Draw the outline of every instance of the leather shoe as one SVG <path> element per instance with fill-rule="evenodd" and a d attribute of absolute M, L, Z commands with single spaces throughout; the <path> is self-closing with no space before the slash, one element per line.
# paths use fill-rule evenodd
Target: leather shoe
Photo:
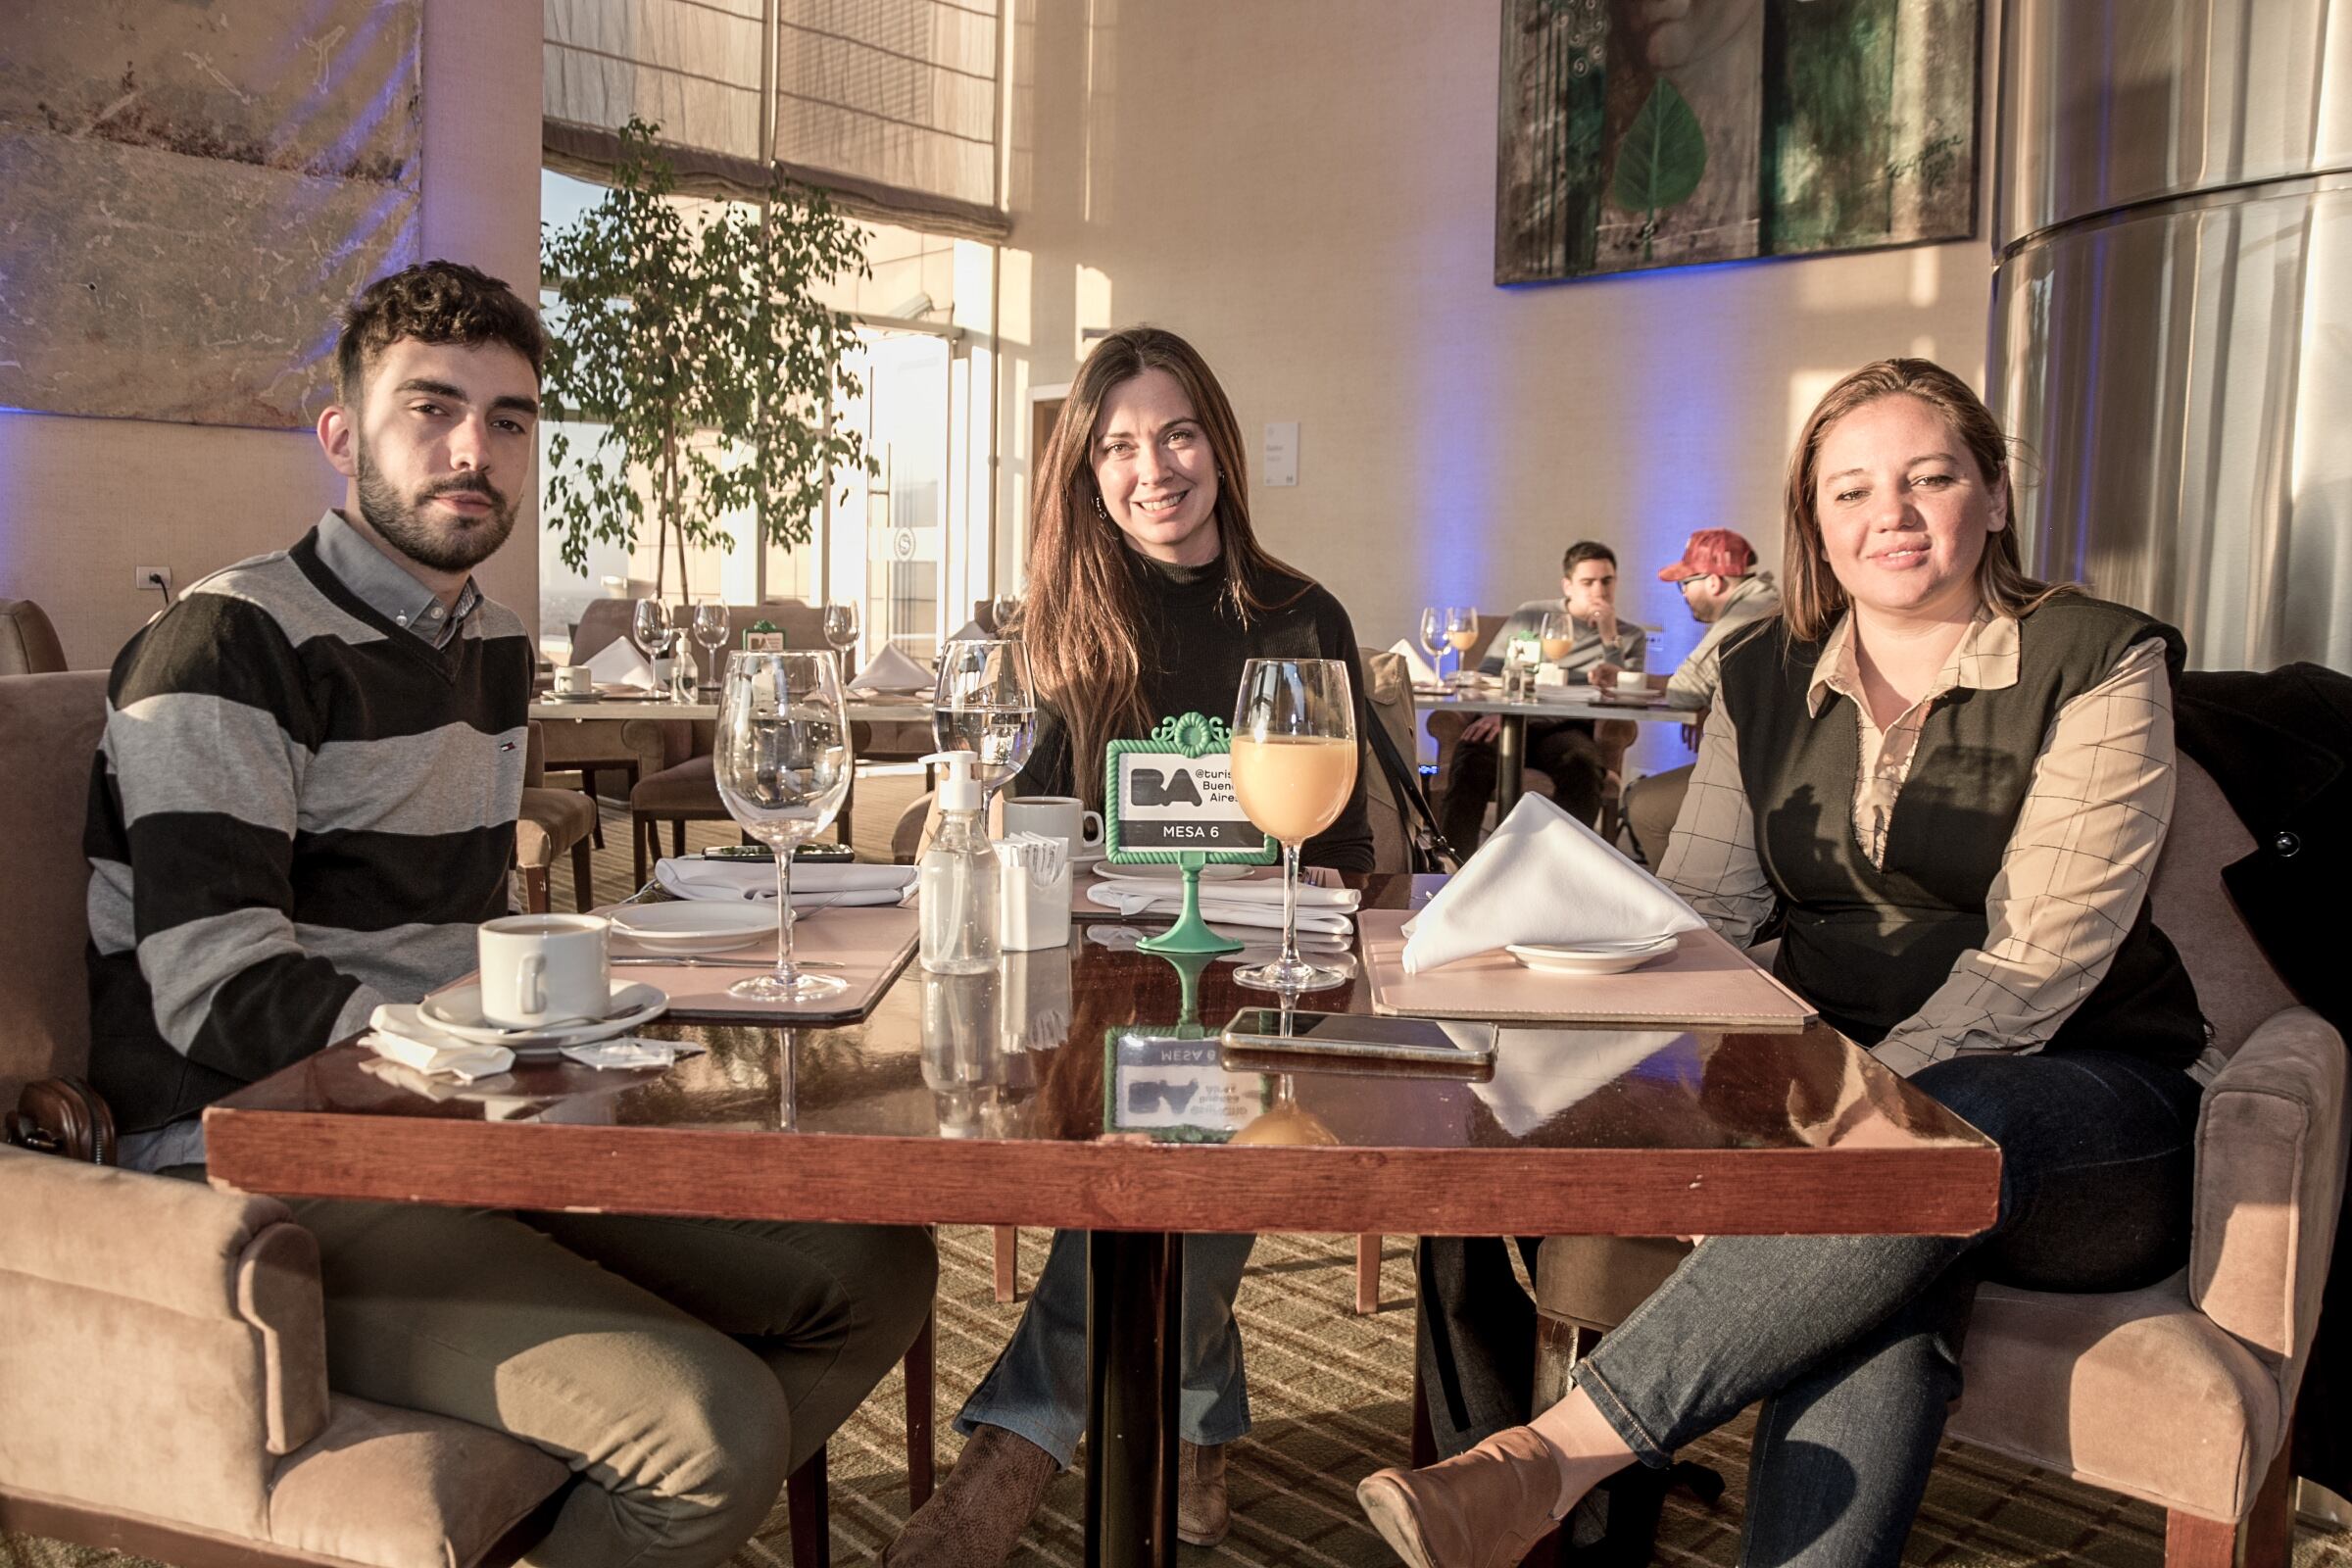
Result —
<path fill-rule="evenodd" d="M 1382 1469 L 1365 1478 L 1357 1488 L 1358 1501 L 1374 1528 L 1411 1568 L 1511 1568 L 1556 1523 L 1550 1511 L 1560 1493 L 1561 1473 L 1551 1448 L 1531 1429 L 1522 1425 L 1494 1435 L 1459 1455 L 1421 1470 Z"/>
<path fill-rule="evenodd" d="M 909 1520 L 880 1559 L 887 1568 L 994 1568 L 1009 1557 L 1059 1470 L 1054 1456 L 1026 1439 L 1002 1428 L 983 1424 L 974 1429 L 945 1480 Z"/>
<path fill-rule="evenodd" d="M 1230 1524 L 1224 1445 L 1203 1446 L 1179 1441 L 1176 1534 L 1181 1542 L 1198 1546 L 1215 1546 L 1226 1537 Z"/>

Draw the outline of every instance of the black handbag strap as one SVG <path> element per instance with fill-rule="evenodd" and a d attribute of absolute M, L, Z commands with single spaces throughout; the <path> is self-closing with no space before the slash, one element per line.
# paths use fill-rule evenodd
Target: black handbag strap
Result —
<path fill-rule="evenodd" d="M 1377 715 L 1366 713 L 1371 748 L 1402 808 L 1407 836 L 1414 850 L 1415 870 L 1434 872 L 1458 870 L 1461 858 L 1442 833 L 1419 783 L 1418 773 L 1405 763 L 1386 726 Z"/>

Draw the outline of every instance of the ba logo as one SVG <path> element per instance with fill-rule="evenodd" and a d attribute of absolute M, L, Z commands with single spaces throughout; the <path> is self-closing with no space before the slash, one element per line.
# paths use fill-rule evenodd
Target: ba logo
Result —
<path fill-rule="evenodd" d="M 1143 808 L 1182 805 L 1200 806 L 1202 798 L 1189 770 L 1178 767 L 1170 778 L 1156 769 L 1138 766 L 1131 773 L 1131 806 Z"/>

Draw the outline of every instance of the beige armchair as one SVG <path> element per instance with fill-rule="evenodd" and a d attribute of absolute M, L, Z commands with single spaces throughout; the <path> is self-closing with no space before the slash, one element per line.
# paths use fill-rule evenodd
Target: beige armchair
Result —
<path fill-rule="evenodd" d="M 515 830 L 514 863 L 524 886 L 524 908 L 531 913 L 545 913 L 551 908 L 550 876 L 557 856 L 568 854 L 571 861 L 575 911 L 587 911 L 594 904 L 591 843 L 599 814 L 594 797 L 584 791 L 551 789 L 544 787 L 546 727 L 534 720 L 528 724 L 525 776 Z"/>
<path fill-rule="evenodd" d="M 544 1527 L 535 1511 L 568 1481 L 567 1467 L 532 1446 L 476 1425 L 349 1398 L 328 1389 L 316 1246 L 279 1203 L 174 1180 L 0 1149 L 0 1385 L 9 1392 L 0 1433 L 0 1527 L 182 1562 L 246 1560 L 404 1568 L 463 1568 Z M 88 1051 L 82 831 L 108 676 L 91 671 L 0 677 L 0 776 L 16 856 L 0 934 L 0 1103 L 13 1104 L 24 1081 L 83 1072 Z"/>
<path fill-rule="evenodd" d="M 2167 1568 L 2230 1568 L 2233 1561 L 2283 1565 L 2292 1522 L 2287 1455 L 2296 1398 L 2316 1323 L 2345 1183 L 2347 1125 L 2345 1045 L 2318 1014 L 2296 1004 L 2236 914 L 2219 873 L 2255 847 L 2209 774 L 2183 759 L 2174 823 L 2151 888 L 2155 919 L 2182 953 L 2228 1063 L 2205 1093 L 2200 1118 L 2190 1261 L 2182 1272 L 2145 1290 L 2108 1295 L 2054 1295 L 1996 1285 L 1981 1289 L 1963 1358 L 1966 1393 L 1951 1418 L 1948 1435 L 2167 1509 Z M 1678 1265 L 1687 1249 L 1668 1240 L 1556 1237 L 1544 1243 L 1538 1269 L 1539 1407 L 1565 1391 L 1567 1371 L 1592 1335 L 1618 1322 Z"/>
<path fill-rule="evenodd" d="M 0 600 L 0 676 L 59 672 L 66 670 L 68 662 L 51 621 L 37 604 L 29 600 Z"/>

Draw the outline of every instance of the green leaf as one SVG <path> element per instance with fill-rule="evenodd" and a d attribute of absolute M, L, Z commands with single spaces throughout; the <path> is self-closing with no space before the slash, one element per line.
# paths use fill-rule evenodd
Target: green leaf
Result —
<path fill-rule="evenodd" d="M 1707 153 L 1703 130 L 1689 103 L 1669 81 L 1660 76 L 1621 140 L 1612 178 L 1611 197 L 1617 206 L 1631 213 L 1651 215 L 1689 199 L 1695 191 L 1706 169 Z"/>

